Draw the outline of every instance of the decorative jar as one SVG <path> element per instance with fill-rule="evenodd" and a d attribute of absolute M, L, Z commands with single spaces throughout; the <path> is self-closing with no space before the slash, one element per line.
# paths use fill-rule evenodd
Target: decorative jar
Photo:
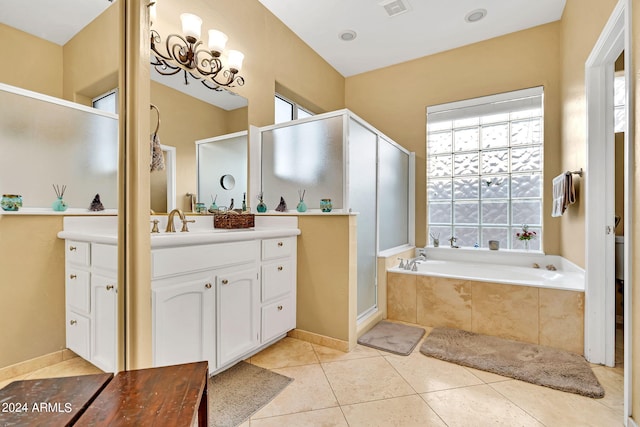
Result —
<path fill-rule="evenodd" d="M 320 203 L 320 207 L 323 213 L 324 212 L 331 212 L 332 208 L 332 204 L 331 199 L 327 198 L 323 199 L 321 199 Z"/>
<path fill-rule="evenodd" d="M 1 208 L 5 211 L 18 211 L 20 207 L 22 207 L 22 195 L 3 194 L 0 203 Z"/>

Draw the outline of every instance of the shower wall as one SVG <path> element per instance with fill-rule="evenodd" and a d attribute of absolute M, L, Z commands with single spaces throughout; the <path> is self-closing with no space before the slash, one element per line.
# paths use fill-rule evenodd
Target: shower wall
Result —
<path fill-rule="evenodd" d="M 376 259 L 380 251 L 413 243 L 413 202 L 412 155 L 366 122 L 347 110 L 342 110 L 259 129 L 259 178 L 252 188 L 263 193 L 265 202 L 270 210 L 275 209 L 282 196 L 287 203 L 289 211 L 294 214 L 300 190 L 305 192 L 305 202 L 309 210 L 306 214 L 320 214 L 320 199 L 331 198 L 334 212 L 357 214 L 357 314 L 359 318 L 377 310 L 377 276 Z"/>

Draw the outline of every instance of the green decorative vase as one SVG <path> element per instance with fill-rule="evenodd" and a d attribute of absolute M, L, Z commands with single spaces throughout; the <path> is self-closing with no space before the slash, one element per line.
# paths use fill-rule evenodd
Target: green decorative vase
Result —
<path fill-rule="evenodd" d="M 256 208 L 258 213 L 265 213 L 267 210 L 267 205 L 261 200 L 260 200 Z"/>
<path fill-rule="evenodd" d="M 298 204 L 296 208 L 298 212 L 306 212 L 307 210 L 307 206 L 305 202 L 301 200 Z"/>
<path fill-rule="evenodd" d="M 22 195 L 3 194 L 0 203 L 1 208 L 5 211 L 18 211 L 20 207 L 22 207 Z"/>
<path fill-rule="evenodd" d="M 59 198 L 55 201 L 54 201 L 52 205 L 52 209 L 57 212 L 62 212 L 66 211 L 68 206 L 67 205 L 62 198 L 63 197 L 57 197 Z"/>
<path fill-rule="evenodd" d="M 331 212 L 332 210 L 332 204 L 331 199 L 327 199 L 329 198 L 325 199 L 321 199 L 320 206 L 322 212 Z"/>

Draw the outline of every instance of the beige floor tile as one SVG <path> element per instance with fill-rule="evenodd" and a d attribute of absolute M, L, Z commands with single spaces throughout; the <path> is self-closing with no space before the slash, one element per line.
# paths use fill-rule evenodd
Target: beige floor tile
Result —
<path fill-rule="evenodd" d="M 369 347 L 358 345 L 351 352 L 344 352 L 331 348 L 313 344 L 313 347 L 320 362 L 330 362 L 342 360 L 349 360 L 380 356 L 382 354 L 377 350 Z"/>
<path fill-rule="evenodd" d="M 35 371 L 25 376 L 25 379 L 35 379 L 48 378 L 63 377 L 81 375 L 86 375 L 103 373 L 104 372 L 87 361 L 79 357 L 76 357 Z"/>
<path fill-rule="evenodd" d="M 503 426 L 507 427 L 520 426 L 544 426 L 542 424 L 492 388 L 488 385 L 480 385 L 423 394 L 421 395 L 429 405 L 442 419 L 448 427 L 489 426 Z"/>
<path fill-rule="evenodd" d="M 422 393 L 474 385 L 483 384 L 483 381 L 471 373 L 462 366 L 450 363 L 426 356 L 420 353 L 413 353 L 408 356 L 385 356 L 386 359 L 414 389 L 418 393 Z"/>
<path fill-rule="evenodd" d="M 605 390 L 605 395 L 599 402 L 615 410 L 623 411 L 624 405 L 624 370 L 621 368 L 609 368 L 603 366 L 595 368 L 591 368 Z"/>
<path fill-rule="evenodd" d="M 369 427 L 379 426 L 390 427 L 394 426 L 401 427 L 409 427 L 446 426 L 434 411 L 417 395 L 411 395 L 396 398 L 380 400 L 344 406 L 343 408 L 344 414 L 350 426 L 354 427 L 356 426 Z"/>
<path fill-rule="evenodd" d="M 319 364 L 308 365 L 278 369 L 273 371 L 294 379 L 285 389 L 268 404 L 254 415 L 252 419 L 264 418 L 338 406 L 338 403 L 321 367 Z"/>
<path fill-rule="evenodd" d="M 315 352 L 311 343 L 288 337 L 286 337 L 259 353 L 251 357 L 250 362 L 255 365 L 268 369 L 275 369 L 294 366 L 299 366 L 311 364 L 319 362 Z"/>
<path fill-rule="evenodd" d="M 505 381 L 511 380 L 511 378 L 502 376 L 500 375 L 485 371 L 467 367 L 464 368 L 477 377 L 485 383 L 489 384 L 494 382 Z"/>
<path fill-rule="evenodd" d="M 362 359 L 323 363 L 322 366 L 339 403 L 343 405 L 402 396 L 416 393 L 411 387 L 382 356 Z"/>
<path fill-rule="evenodd" d="M 346 421 L 342 411 L 338 406 L 334 408 L 330 408 L 274 417 L 252 420 L 251 427 L 300 427 L 304 426 L 323 427 L 349 427 Z"/>
<path fill-rule="evenodd" d="M 622 413 L 602 405 L 598 400 L 571 393 L 568 393 L 515 380 L 490 384 L 490 386 L 519 406 L 548 427 L 557 427 L 578 426 L 585 427 L 622 426 Z"/>

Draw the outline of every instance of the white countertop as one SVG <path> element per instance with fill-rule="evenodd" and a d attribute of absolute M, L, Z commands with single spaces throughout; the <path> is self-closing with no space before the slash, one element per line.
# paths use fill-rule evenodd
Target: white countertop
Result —
<path fill-rule="evenodd" d="M 176 217 L 174 222 L 177 232 L 165 232 L 167 216 L 154 216 L 150 217 L 149 231 L 152 226 L 151 221 L 158 218 L 160 233 L 151 233 L 151 249 L 158 248 L 251 240 L 296 236 L 300 234 L 295 216 L 286 216 L 273 217 L 263 216 L 255 218 L 256 227 L 249 229 L 238 229 L 230 230 L 213 228 L 213 217 L 201 215 L 187 215 L 187 219 L 197 221 L 188 224 L 190 232 L 181 232 L 181 221 Z M 71 217 L 64 220 L 64 230 L 58 233 L 59 238 L 72 240 L 117 245 L 117 218 L 97 218 Z"/>

